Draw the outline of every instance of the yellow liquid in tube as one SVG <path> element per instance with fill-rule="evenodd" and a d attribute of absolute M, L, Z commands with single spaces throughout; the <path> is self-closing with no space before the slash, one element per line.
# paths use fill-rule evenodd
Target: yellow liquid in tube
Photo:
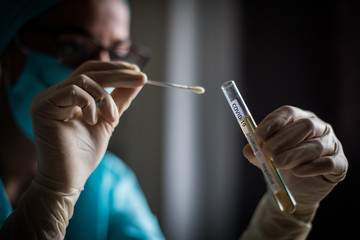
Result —
<path fill-rule="evenodd" d="M 275 180 L 279 189 L 278 191 L 273 192 L 280 208 L 281 210 L 282 211 L 290 214 L 294 212 L 296 207 L 296 203 L 290 192 L 288 190 L 278 170 L 273 164 L 273 162 L 272 157 L 265 155 L 265 157 L 271 170 L 274 174 L 272 175 L 276 178 Z M 254 122 L 251 116 L 246 116 L 245 118 L 247 123 L 250 127 L 252 132 L 255 133 L 256 124 Z M 244 130 L 245 125 L 243 122 L 239 121 L 240 127 Z M 262 146 L 262 142 L 259 141 L 260 148 Z"/>

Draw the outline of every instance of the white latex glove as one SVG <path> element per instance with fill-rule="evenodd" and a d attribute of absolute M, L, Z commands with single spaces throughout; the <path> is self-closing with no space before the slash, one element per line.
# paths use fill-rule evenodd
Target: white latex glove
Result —
<path fill-rule="evenodd" d="M 297 219 L 292 215 L 281 212 L 273 194 L 269 189 L 260 201 L 257 207 L 247 228 L 243 233 L 240 238 L 242 240 L 306 240 L 311 228 L 311 223 L 306 223 Z"/>
<path fill-rule="evenodd" d="M 108 143 L 121 115 L 129 106 L 146 81 L 146 75 L 140 72 L 137 66 L 123 62 L 103 62 L 91 61 L 85 63 L 65 80 L 36 95 L 33 101 L 31 112 L 38 159 L 37 179 L 40 184 L 50 189 L 64 193 L 71 192 L 75 189 L 82 189 L 88 177 L 97 166 L 105 153 Z M 103 87 L 116 87 L 110 96 Z"/>
<path fill-rule="evenodd" d="M 38 159 L 38 167 L 35 178 L 30 186 L 22 196 L 18 206 L 7 219 L 0 231 L 0 239 L 63 239 L 69 220 L 72 216 L 74 206 L 87 179 L 100 162 L 106 150 L 110 137 L 122 114 L 129 106 L 131 102 L 146 82 L 146 75 L 140 72 L 137 66 L 122 62 L 87 62 L 81 66 L 70 76 L 64 81 L 51 87 L 35 96 L 32 105 L 31 113 Z M 106 87 L 116 87 L 110 96 L 103 88 Z"/>
<path fill-rule="evenodd" d="M 305 222 L 311 222 L 319 205 L 320 201 L 328 195 L 335 185 L 344 179 L 348 168 L 348 163 L 343 151 L 341 144 L 335 135 L 331 126 L 318 118 L 314 113 L 302 110 L 298 108 L 289 106 L 284 106 L 269 114 L 258 126 L 256 130 L 256 135 L 264 141 L 263 148 L 265 154 L 273 156 L 274 160 L 274 164 L 280 171 L 285 182 L 297 203 L 297 208 L 293 215 L 298 219 Z M 253 154 L 249 144 L 244 149 L 244 154 L 253 164 L 257 165 L 257 161 Z"/>

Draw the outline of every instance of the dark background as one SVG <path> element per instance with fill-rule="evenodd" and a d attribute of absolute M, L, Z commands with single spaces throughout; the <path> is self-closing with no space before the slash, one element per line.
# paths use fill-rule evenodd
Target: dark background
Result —
<path fill-rule="evenodd" d="M 151 79 L 204 86 L 207 93 L 199 97 L 182 92 L 146 86 L 122 118 L 112 142 L 112 150 L 129 164 L 136 174 L 153 211 L 158 217 L 163 230 L 168 239 L 208 239 L 237 239 L 246 228 L 257 205 L 265 190 L 265 182 L 260 171 L 244 159 L 241 151 L 246 141 L 220 89 L 222 83 L 232 78 L 236 81 L 246 102 L 256 121 L 260 122 L 266 115 L 282 105 L 292 105 L 315 112 L 320 118 L 332 125 L 349 161 L 348 176 L 323 200 L 315 218 L 309 239 L 354 239 L 358 232 L 357 225 L 360 212 L 357 204 L 359 197 L 357 175 L 360 171 L 357 159 L 360 112 L 360 29 L 360 1 L 353 0 L 303 1 L 298 0 L 286 1 L 231 0 L 153 0 L 149 1 L 132 1 L 133 17 L 132 35 L 134 42 L 143 44 L 152 49 L 153 55 L 145 71 Z M 188 127 L 185 123 L 178 126 L 189 139 L 193 136 L 199 141 L 194 141 L 200 149 L 192 163 L 186 162 L 185 167 L 192 169 L 191 173 L 184 171 L 174 177 L 164 174 L 171 161 L 163 154 L 168 146 L 165 134 L 170 129 L 167 125 L 172 113 L 167 112 L 166 103 L 173 99 L 172 93 L 180 95 L 176 107 L 188 106 L 189 97 L 194 97 L 192 103 L 199 108 Z M 194 71 L 192 79 L 173 79 L 169 75 L 169 63 L 174 57 L 182 72 Z M 179 183 L 173 188 L 180 194 L 187 194 L 185 203 L 172 202 L 173 192 L 163 186 L 169 181 Z M 171 55 L 174 46 L 184 49 L 186 61 L 195 59 L 195 70 L 180 61 L 177 54 Z M 188 147 L 180 140 L 183 134 L 175 134 L 171 139 L 180 145 L 176 148 Z M 186 129 L 194 124 L 200 127 L 194 134 L 187 136 Z M 182 24 L 176 29 L 170 20 L 174 13 Z M 191 177 L 196 180 L 189 186 L 181 178 Z M 173 40 L 175 32 L 184 38 Z M 187 48 L 194 48 L 192 55 L 187 52 Z M 180 116 L 181 121 L 186 122 L 186 116 Z M 179 209 L 184 210 L 184 214 L 178 214 Z M 194 191 L 188 191 L 190 186 Z"/>
<path fill-rule="evenodd" d="M 313 223 L 313 228 L 308 239 L 351 239 L 358 234 L 357 223 L 360 212 L 358 207 L 359 195 L 358 191 L 359 183 L 357 175 L 360 171 L 357 159 L 359 148 L 357 138 L 360 133 L 359 127 L 360 119 L 360 85 L 359 81 L 360 71 L 360 29 L 360 1 L 286 1 L 280 4 L 273 1 L 241 1 L 242 15 L 241 21 L 245 29 L 243 33 L 244 47 L 242 51 L 244 55 L 244 87 L 248 90 L 242 93 L 254 117 L 258 121 L 265 117 L 264 113 L 268 113 L 281 106 L 287 104 L 292 105 L 315 112 L 319 117 L 333 126 L 336 134 L 342 143 L 346 155 L 349 161 L 349 170 L 346 179 L 338 185 L 322 203 Z M 251 195 L 251 198 L 245 198 L 243 206 L 240 210 L 242 216 L 250 216 L 264 190 L 246 186 L 241 195 Z M 256 179 L 254 184 L 261 183 L 262 177 L 256 169 L 249 169 L 243 177 L 247 178 L 251 177 Z M 246 219 L 241 221 L 241 229 L 248 224 Z"/>

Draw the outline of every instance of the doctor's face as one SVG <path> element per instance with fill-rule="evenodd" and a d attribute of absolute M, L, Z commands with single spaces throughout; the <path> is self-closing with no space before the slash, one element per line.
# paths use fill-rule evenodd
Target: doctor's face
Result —
<path fill-rule="evenodd" d="M 50 9 L 23 28 L 20 34 L 21 43 L 27 48 L 48 54 L 54 56 L 67 65 L 76 67 L 85 61 L 90 60 L 110 61 L 111 60 L 126 60 L 126 58 L 132 50 L 130 38 L 130 19 L 128 6 L 120 0 L 64 0 Z"/>

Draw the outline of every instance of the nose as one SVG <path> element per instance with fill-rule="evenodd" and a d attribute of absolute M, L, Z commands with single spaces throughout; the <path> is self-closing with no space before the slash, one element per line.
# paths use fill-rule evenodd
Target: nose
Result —
<path fill-rule="evenodd" d="M 101 50 L 97 53 L 96 60 L 98 60 L 103 62 L 107 62 L 111 60 L 110 57 L 110 55 L 108 51 L 106 50 Z"/>

